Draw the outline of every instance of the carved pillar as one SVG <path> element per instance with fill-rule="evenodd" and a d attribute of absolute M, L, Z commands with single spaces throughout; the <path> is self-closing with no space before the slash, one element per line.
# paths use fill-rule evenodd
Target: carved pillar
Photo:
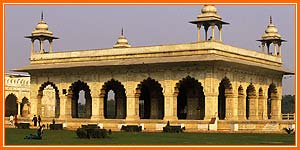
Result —
<path fill-rule="evenodd" d="M 210 94 L 206 94 L 205 97 L 205 120 L 208 120 L 214 117 L 217 117 L 218 115 L 217 116 L 218 112 L 218 94 L 216 93 L 212 93 Z"/>
<path fill-rule="evenodd" d="M 212 36 L 211 40 L 215 40 L 215 25 L 213 23 L 211 27 L 212 31 Z"/>
<path fill-rule="evenodd" d="M 60 98 L 61 98 L 60 101 L 61 99 L 60 106 L 60 114 L 59 118 L 62 119 L 67 119 L 72 118 L 71 113 L 71 95 L 61 95 Z"/>
<path fill-rule="evenodd" d="M 49 40 L 50 47 L 49 48 L 49 52 L 52 53 L 53 51 L 53 41 L 51 40 Z"/>
<path fill-rule="evenodd" d="M 164 93 L 164 100 L 165 100 L 164 105 L 165 109 L 164 107 L 164 120 L 168 120 L 170 121 L 174 120 L 178 120 L 177 113 L 177 100 L 178 92 L 173 93 L 175 94 L 169 93 Z"/>
<path fill-rule="evenodd" d="M 43 40 L 41 39 L 39 39 L 40 45 L 40 53 L 44 53 L 43 46 Z"/>
<path fill-rule="evenodd" d="M 234 95 L 231 91 L 226 92 L 227 90 L 226 88 L 225 92 L 226 102 L 226 116 L 225 114 L 226 120 L 237 120 L 238 118 L 238 97 Z"/>
<path fill-rule="evenodd" d="M 276 43 L 272 43 L 274 44 L 274 56 L 277 56 L 277 44 Z"/>
<path fill-rule="evenodd" d="M 42 99 L 43 96 L 40 94 L 38 94 L 36 101 L 37 99 L 37 109 L 36 113 L 38 113 L 35 115 L 41 115 L 42 113 L 42 107 L 41 103 Z"/>
<path fill-rule="evenodd" d="M 219 30 L 219 41 L 222 42 L 222 25 L 220 25 Z"/>
<path fill-rule="evenodd" d="M 281 56 L 281 43 L 279 43 L 278 46 L 278 56 Z"/>
<path fill-rule="evenodd" d="M 258 100 L 257 96 L 251 95 L 249 97 L 249 109 L 250 111 L 249 116 L 249 120 L 258 120 Z"/>
<path fill-rule="evenodd" d="M 265 43 L 263 42 L 262 41 L 261 46 L 262 52 L 265 53 Z"/>
<path fill-rule="evenodd" d="M 281 112 L 281 101 L 278 97 L 278 96 L 272 93 L 271 96 L 271 119 L 276 120 L 280 120 L 282 119 Z"/>
<path fill-rule="evenodd" d="M 207 40 L 207 34 L 209 26 L 204 26 L 205 32 L 205 40 Z"/>
<path fill-rule="evenodd" d="M 201 38 L 200 33 L 201 29 L 201 25 L 198 24 L 197 27 L 197 41 L 200 42 Z"/>
<path fill-rule="evenodd" d="M 18 115 L 16 116 L 21 117 L 21 102 L 17 102 L 18 108 L 18 112 L 17 110 Z"/>
<path fill-rule="evenodd" d="M 245 95 L 243 94 L 239 94 L 238 97 L 238 120 L 246 120 L 246 113 L 245 115 L 246 109 L 246 102 Z"/>
<path fill-rule="evenodd" d="M 127 113 L 126 120 L 139 120 L 139 96 L 141 95 L 137 94 L 128 94 L 127 97 Z"/>
<path fill-rule="evenodd" d="M 92 106 L 93 106 L 91 119 L 94 120 L 104 119 L 103 111 L 104 109 L 102 108 L 104 108 L 103 104 L 104 98 L 104 94 L 99 94 L 101 95 L 94 94 L 92 97 L 93 101 Z"/>
<path fill-rule="evenodd" d="M 258 119 L 261 120 L 266 120 L 268 119 L 267 114 L 267 101 L 266 97 L 261 95 L 260 97 L 259 95 L 258 102 Z"/>
<path fill-rule="evenodd" d="M 35 40 L 31 39 L 31 55 L 35 53 L 34 46 L 34 41 Z"/>

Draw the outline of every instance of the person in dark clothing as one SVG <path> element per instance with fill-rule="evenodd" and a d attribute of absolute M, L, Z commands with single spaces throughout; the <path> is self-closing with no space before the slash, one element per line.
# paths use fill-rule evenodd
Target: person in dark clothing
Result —
<path fill-rule="evenodd" d="M 36 134 L 30 134 L 29 136 L 25 136 L 24 139 L 42 139 L 43 130 L 45 126 L 46 125 L 43 125 L 39 127 Z"/>
<path fill-rule="evenodd" d="M 38 126 L 37 125 L 37 120 L 38 120 L 36 116 L 35 114 L 32 120 L 34 124 L 34 127 Z"/>
<path fill-rule="evenodd" d="M 38 126 L 41 126 L 41 118 L 39 114 L 38 117 Z"/>

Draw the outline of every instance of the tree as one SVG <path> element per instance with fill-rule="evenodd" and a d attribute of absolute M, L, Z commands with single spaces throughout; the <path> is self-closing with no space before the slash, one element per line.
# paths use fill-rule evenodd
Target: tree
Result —
<path fill-rule="evenodd" d="M 282 113 L 284 114 L 289 113 L 294 113 L 295 111 L 295 95 L 284 95 L 282 98 L 282 107 L 281 105 L 282 109 Z"/>

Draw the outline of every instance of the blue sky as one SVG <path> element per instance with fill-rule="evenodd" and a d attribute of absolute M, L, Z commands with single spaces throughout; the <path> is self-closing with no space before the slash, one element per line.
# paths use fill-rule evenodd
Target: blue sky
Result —
<path fill-rule="evenodd" d="M 188 22 L 196 19 L 197 14 L 201 11 L 202 5 L 187 5 L 157 6 L 153 5 L 123 6 L 122 5 L 110 6 L 97 5 L 95 6 L 73 5 L 68 6 L 48 5 L 7 5 L 5 12 L 5 24 L 6 28 L 5 32 L 6 46 L 6 70 L 21 67 L 29 64 L 30 46 L 30 40 L 23 37 L 29 35 L 39 21 L 41 12 L 44 11 L 44 19 L 49 26 L 49 30 L 53 32 L 53 34 L 61 39 L 54 41 L 54 52 L 70 50 L 105 48 L 111 48 L 115 43 L 123 27 L 125 35 L 132 46 L 158 45 L 180 43 L 187 43 L 196 41 L 197 37 L 196 27 Z M 282 45 L 282 50 L 283 66 L 294 72 L 295 40 L 294 35 L 295 19 L 294 13 L 296 9 L 291 5 L 215 5 L 218 9 L 218 14 L 222 16 L 224 21 L 231 23 L 223 27 L 223 43 L 234 46 L 259 51 L 259 47 L 260 43 L 256 41 L 264 32 L 269 22 L 269 16 L 272 16 L 273 22 L 279 30 L 282 37 L 288 41 Z M 294 94 L 294 77 L 285 77 L 288 79 L 283 79 L 283 94 Z"/>

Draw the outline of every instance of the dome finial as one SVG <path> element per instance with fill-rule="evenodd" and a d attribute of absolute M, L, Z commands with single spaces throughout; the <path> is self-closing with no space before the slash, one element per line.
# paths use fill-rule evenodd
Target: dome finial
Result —
<path fill-rule="evenodd" d="M 42 21 L 44 17 L 43 16 L 43 10 L 41 13 L 41 19 Z"/>
<path fill-rule="evenodd" d="M 125 35 L 123 33 L 123 28 L 122 26 L 121 35 L 121 36 Z"/>
<path fill-rule="evenodd" d="M 272 24 L 272 16 L 270 16 L 270 24 Z"/>

